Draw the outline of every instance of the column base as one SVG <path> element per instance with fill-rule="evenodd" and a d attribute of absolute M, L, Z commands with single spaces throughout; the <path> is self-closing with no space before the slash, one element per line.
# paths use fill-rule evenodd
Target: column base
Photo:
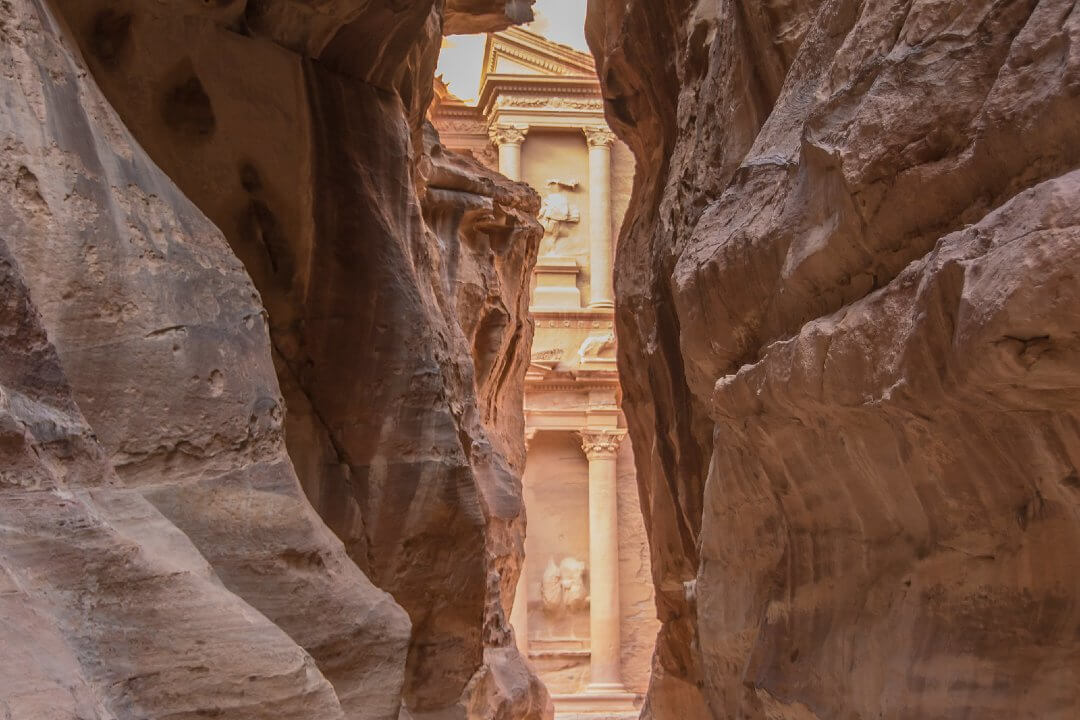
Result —
<path fill-rule="evenodd" d="M 580 269 L 576 260 L 572 257 L 548 255 L 538 259 L 534 271 L 536 283 L 531 304 L 534 309 L 557 310 L 580 310 L 582 301 L 581 293 L 576 283 Z"/>
<path fill-rule="evenodd" d="M 552 694 L 556 718 L 570 718 L 582 716 L 595 720 L 602 718 L 636 718 L 640 711 L 639 696 L 628 692 L 619 684 L 589 685 L 584 692 L 576 694 Z M 617 687 L 617 692 L 606 688 Z"/>
<path fill-rule="evenodd" d="M 604 301 L 591 302 L 588 306 L 589 309 L 613 309 L 615 305 L 613 301 L 604 300 Z"/>

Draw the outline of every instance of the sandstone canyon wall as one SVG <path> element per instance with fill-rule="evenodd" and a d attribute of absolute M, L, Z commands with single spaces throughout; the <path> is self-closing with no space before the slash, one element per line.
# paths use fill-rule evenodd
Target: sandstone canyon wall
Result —
<path fill-rule="evenodd" d="M 620 362 L 662 624 L 646 717 L 1073 719 L 1080 709 L 1080 296 L 1080 4 L 1066 0 L 591 0 L 587 33 L 598 62 L 609 120 L 639 159 L 638 180 L 615 260 Z"/>
<path fill-rule="evenodd" d="M 527 316 L 527 280 L 540 238 L 535 192 L 445 153 L 422 122 L 444 22 L 458 31 L 492 29 L 528 18 L 528 2 L 383 2 L 10 0 L 0 3 L 0 96 L 3 329 L 0 584 L 3 666 L 26 668 L 0 678 L 0 710 L 12 718 L 392 718 L 404 716 L 539 718 L 551 713 L 547 695 L 514 648 L 507 619 L 522 552 L 520 395 L 533 330 Z"/>

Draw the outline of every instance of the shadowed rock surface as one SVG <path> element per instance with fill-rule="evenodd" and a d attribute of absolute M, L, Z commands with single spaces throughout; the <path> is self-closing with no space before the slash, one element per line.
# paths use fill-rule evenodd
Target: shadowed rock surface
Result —
<path fill-rule="evenodd" d="M 0 661 L 0 709 L 7 718 L 546 718 L 548 697 L 514 646 L 507 618 L 523 550 L 521 387 L 529 353 L 528 279 L 540 237 L 537 195 L 443 149 L 424 120 L 442 34 L 496 29 L 529 18 L 528 0 L 0 0 L 0 498 Z M 637 154 L 640 171 L 616 259 L 620 363 L 662 622 L 646 717 L 779 719 L 888 718 L 1073 719 L 1080 704 L 1080 185 L 1080 5 L 1064 0 L 594 0 L 588 22 L 611 123 Z"/>
<path fill-rule="evenodd" d="M 598 63 L 609 120 L 636 153 L 640 171 L 615 261 L 620 363 L 662 622 L 646 716 L 739 718 L 1072 718 L 1080 707 L 1080 566 L 1074 548 L 1080 533 L 1078 388 L 1080 384 L 1079 226 L 1080 7 L 1069 0 L 761 0 L 602 0 L 590 4 L 587 32 Z"/>
<path fill-rule="evenodd" d="M 3 242 L 16 327 L 40 316 L 34 335 L 12 339 L 11 348 L 42 346 L 42 356 L 6 358 L 5 403 L 29 378 L 50 392 L 46 407 L 18 404 L 3 451 L 17 482 L 5 484 L 4 565 L 3 616 L 22 627 L 2 652 L 31 669 L 1 694 L 14 718 L 117 717 L 387 718 L 428 715 L 509 719 L 551 715 L 547 695 L 517 654 L 506 619 L 522 555 L 520 396 L 532 332 L 526 311 L 528 280 L 540 236 L 535 193 L 493 174 L 442 158 L 433 137 L 425 150 L 423 120 L 445 15 L 441 2 L 106 2 L 14 0 L 0 4 L 5 113 L 0 121 Z M 447 24 L 475 30 L 525 19 L 529 3 L 491 1 L 445 10 Z"/>

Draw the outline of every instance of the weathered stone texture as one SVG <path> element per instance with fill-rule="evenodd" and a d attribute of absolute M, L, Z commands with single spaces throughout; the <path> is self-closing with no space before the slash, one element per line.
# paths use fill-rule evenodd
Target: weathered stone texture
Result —
<path fill-rule="evenodd" d="M 41 313 L 41 340 L 13 339 L 12 348 L 56 345 L 33 362 L 66 402 L 55 430 L 44 419 L 20 418 L 17 425 L 30 428 L 32 441 L 48 447 L 70 433 L 88 441 L 48 463 L 57 479 L 26 477 L 30 487 L 3 504 L 21 534 L 2 544 L 16 584 L 28 598 L 48 598 L 35 612 L 54 613 L 64 640 L 97 694 L 102 716 L 190 717 L 219 711 L 242 717 L 393 717 L 397 714 L 409 629 L 407 617 L 388 595 L 373 586 L 306 502 L 284 449 L 282 408 L 259 297 L 222 236 L 138 148 L 62 41 L 54 17 L 40 4 L 20 0 L 5 7 L 3 144 L 0 211 L 8 247 L 28 297 L 21 314 Z M 98 481 L 91 483 L 71 469 L 90 451 L 100 464 Z"/>
<path fill-rule="evenodd" d="M 524 296 L 539 237 L 534 193 L 488 172 L 466 180 L 466 225 L 440 237 L 424 221 L 428 177 L 422 125 L 444 18 L 442 3 L 290 2 L 108 2 L 15 0 L 0 3 L 4 108 L 0 124 L 0 213 L 11 273 L 26 298 L 12 323 L 39 310 L 41 357 L 3 383 L 7 399 L 30 381 L 63 398 L 43 409 L 19 404 L 3 459 L 30 487 L 11 491 L 3 544 L 3 615 L 42 629 L 42 639 L 70 653 L 34 653 L 25 633 L 2 636 L 5 658 L 35 658 L 11 696 L 29 698 L 13 717 L 130 717 L 389 718 L 430 713 L 505 719 L 551 714 L 546 695 L 513 647 L 506 617 L 522 554 L 520 395 L 531 336 Z M 446 11 L 446 19 L 481 26 L 487 13 L 514 21 L 530 4 L 490 2 Z M 55 462 L 34 447 L 53 447 L 56 430 L 34 415 L 54 416 L 68 445 Z M 68 698 L 53 697 L 58 682 L 72 689 Z M 462 264 L 450 266 L 452 240 Z M 92 465 L 92 483 L 75 470 Z M 11 347 L 37 347 L 19 337 Z"/>
<path fill-rule="evenodd" d="M 1080 8 L 1067 0 L 907 0 L 634 1 L 593 3 L 587 31 L 598 59 L 610 121 L 639 157 L 640 171 L 616 259 L 620 361 L 662 621 L 648 714 L 754 718 L 877 717 L 1067 718 L 1080 708 L 1080 590 L 1074 546 L 1080 529 L 1076 387 L 1080 372 L 1077 268 L 1080 129 Z"/>
<path fill-rule="evenodd" d="M 533 19 L 532 6 L 535 0 L 445 0 L 447 13 L 444 28 L 444 34 L 468 34 L 501 30 L 516 24 L 528 22 Z"/>

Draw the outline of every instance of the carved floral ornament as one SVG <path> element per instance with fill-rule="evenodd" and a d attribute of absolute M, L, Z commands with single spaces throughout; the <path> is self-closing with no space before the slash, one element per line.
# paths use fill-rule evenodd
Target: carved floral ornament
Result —
<path fill-rule="evenodd" d="M 588 127 L 583 129 L 586 136 L 588 147 L 609 147 L 615 142 L 616 138 L 615 134 L 609 129 L 605 127 Z"/>
<path fill-rule="evenodd" d="M 438 120 L 438 126 L 441 132 L 454 132 L 483 134 L 487 128 L 482 120 L 462 119 L 464 120 Z"/>
<path fill-rule="evenodd" d="M 495 100 L 494 107 L 499 108 L 517 108 L 567 110 L 602 112 L 603 108 L 603 100 L 593 99 L 580 99 L 552 96 L 533 97 L 518 95 L 504 95 Z"/>
<path fill-rule="evenodd" d="M 528 131 L 527 127 L 504 125 L 493 125 L 489 130 L 489 136 L 495 145 L 522 144 Z"/>
<path fill-rule="evenodd" d="M 600 458 L 614 458 L 625 435 L 625 431 L 613 430 L 581 430 L 579 434 L 584 452 L 589 459 Z"/>

